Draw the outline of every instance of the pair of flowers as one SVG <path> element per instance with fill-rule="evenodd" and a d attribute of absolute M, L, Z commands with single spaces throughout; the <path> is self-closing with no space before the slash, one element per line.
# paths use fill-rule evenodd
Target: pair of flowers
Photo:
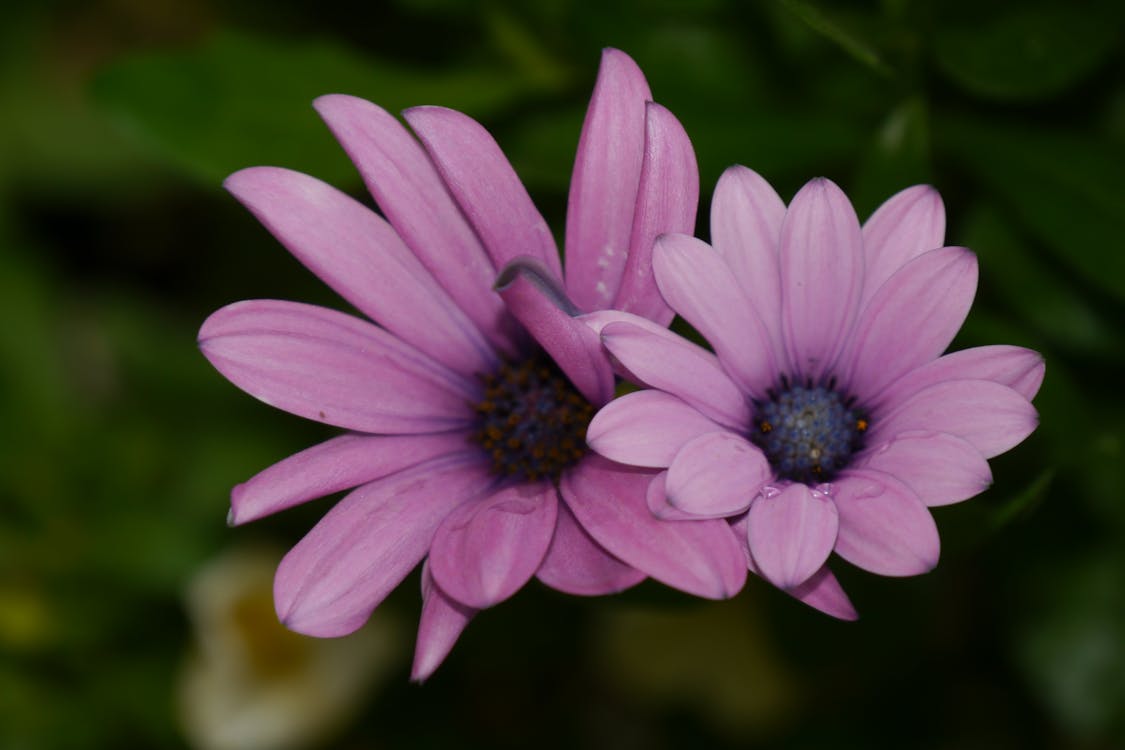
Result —
<path fill-rule="evenodd" d="M 911 187 L 888 200 L 862 227 L 844 193 L 826 179 L 812 180 L 786 205 L 762 178 L 744 167 L 729 168 L 714 190 L 710 246 L 691 237 L 700 187 L 691 143 L 673 114 L 653 101 L 643 74 L 627 55 L 606 50 L 582 133 L 569 195 L 564 271 L 550 230 L 492 137 L 468 116 L 435 106 L 405 112 L 414 134 L 369 101 L 335 95 L 319 98 L 316 108 L 358 168 L 386 219 L 313 177 L 278 168 L 250 168 L 230 176 L 225 185 L 301 262 L 377 325 L 328 309 L 284 301 L 245 301 L 218 310 L 198 335 L 203 354 L 233 383 L 274 407 L 343 428 L 347 433 L 283 460 L 233 489 L 230 522 L 243 523 L 314 498 L 351 489 L 280 563 L 274 589 L 278 616 L 292 629 L 315 636 L 340 636 L 358 629 L 384 597 L 422 561 L 423 600 L 413 675 L 422 680 L 437 668 L 474 614 L 511 596 L 533 577 L 562 592 L 592 596 L 620 591 L 648 577 L 701 597 L 734 596 L 751 570 L 809 605 L 846 620 L 857 614 L 827 565 L 831 553 L 879 575 L 912 575 L 932 569 L 939 556 L 938 532 L 927 507 L 965 500 L 990 484 L 988 459 L 1021 442 L 1037 425 L 1031 400 L 1045 372 L 1037 353 L 1011 346 L 984 347 L 941 356 L 967 315 L 976 287 L 976 258 L 964 248 L 944 247 L 943 204 L 931 187 Z M 666 330 L 677 313 L 711 342 L 713 353 Z M 618 377 L 646 388 L 614 399 Z"/>

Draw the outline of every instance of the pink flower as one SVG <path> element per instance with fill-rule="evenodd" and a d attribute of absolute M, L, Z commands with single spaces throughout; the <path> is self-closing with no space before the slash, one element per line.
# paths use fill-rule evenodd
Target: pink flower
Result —
<path fill-rule="evenodd" d="M 1035 430 L 1038 415 L 1030 403 L 1045 373 L 1038 353 L 1013 346 L 988 346 L 942 355 L 967 316 L 977 286 L 976 256 L 962 247 L 944 247 L 944 210 L 938 193 L 928 186 L 909 187 L 884 203 L 862 227 L 845 195 L 830 180 L 816 179 L 801 189 L 787 208 L 763 178 L 743 167 L 732 167 L 719 180 L 711 209 L 713 247 L 683 234 L 659 238 L 653 260 L 657 283 L 666 301 L 713 345 L 715 355 L 645 320 L 624 313 L 596 312 L 586 318 L 623 368 L 652 389 L 623 396 L 598 412 L 587 433 L 591 448 L 610 459 L 637 466 L 666 469 L 653 480 L 646 497 L 654 514 L 664 518 L 730 518 L 743 537 L 750 569 L 796 597 L 838 618 L 853 619 L 857 614 L 826 563 L 832 552 L 858 567 L 886 576 L 916 575 L 934 568 L 939 558 L 939 535 L 928 508 L 962 501 L 983 491 L 992 481 L 987 459 L 1009 450 Z"/>
<path fill-rule="evenodd" d="M 245 301 L 218 310 L 201 326 L 200 347 L 214 366 L 238 387 L 279 409 L 346 429 L 347 433 L 283 460 L 232 490 L 231 524 L 243 523 L 317 497 L 353 488 L 287 555 L 277 570 L 274 590 L 277 615 L 293 630 L 316 636 L 341 636 L 359 628 L 388 593 L 423 559 L 423 604 L 413 676 L 423 680 L 440 664 L 473 614 L 511 596 L 533 577 L 563 592 L 592 596 L 626 589 L 647 575 L 699 596 L 718 598 L 735 594 L 747 576 L 737 539 L 722 520 L 668 525 L 649 514 L 644 494 L 652 473 L 612 463 L 585 450 L 585 430 L 592 413 L 613 397 L 614 377 L 596 334 L 573 315 L 613 307 L 661 327 L 673 318 L 651 278 L 651 248 L 658 233 L 692 230 L 699 183 L 691 145 L 675 117 L 651 100 L 646 80 L 633 61 L 620 51 L 606 50 L 579 145 L 568 209 L 565 278 L 551 233 L 495 141 L 478 123 L 455 111 L 436 107 L 411 108 L 404 115 L 421 144 L 396 119 L 369 102 L 334 94 L 314 104 L 359 170 L 386 219 L 314 177 L 263 166 L 235 173 L 224 184 L 297 258 L 375 324 L 329 309 L 283 301 Z"/>

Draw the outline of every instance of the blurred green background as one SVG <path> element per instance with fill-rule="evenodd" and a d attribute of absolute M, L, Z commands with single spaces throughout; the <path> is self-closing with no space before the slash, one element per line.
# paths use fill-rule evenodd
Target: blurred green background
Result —
<path fill-rule="evenodd" d="M 1125 746 L 1125 398 L 1125 62 L 1121 3 L 762 0 L 543 2 L 220 2 L 216 0 L 90 0 L 86 2 L 7 2 L 0 14 L 0 744 L 0 748 L 452 747 L 1109 748 Z M 807 178 L 825 174 L 849 191 L 862 218 L 895 190 L 925 180 L 940 188 L 949 214 L 948 242 L 973 247 L 982 261 L 978 301 L 954 348 L 1000 342 L 1035 347 L 1048 359 L 1038 432 L 993 464 L 996 485 L 967 504 L 935 510 L 945 549 L 937 571 L 916 579 L 883 579 L 837 565 L 862 620 L 839 624 L 753 579 L 733 602 L 704 603 L 649 583 L 614 599 L 568 599 L 536 584 L 474 622 L 439 673 L 422 688 L 407 682 L 420 596 L 412 575 L 345 650 L 281 632 L 269 606 L 269 567 L 332 502 L 324 500 L 236 530 L 224 526 L 229 486 L 331 432 L 265 407 L 227 384 L 195 350 L 194 333 L 209 311 L 239 298 L 274 297 L 341 305 L 219 187 L 223 176 L 246 165 L 275 164 L 310 172 L 360 196 L 361 182 L 309 105 L 319 93 L 356 93 L 392 109 L 440 103 L 471 113 L 494 132 L 552 225 L 561 231 L 573 151 L 603 46 L 624 48 L 644 68 L 656 97 L 680 117 L 695 144 L 703 178 L 702 237 L 712 187 L 725 165 L 738 162 L 762 172 L 787 200 Z"/>

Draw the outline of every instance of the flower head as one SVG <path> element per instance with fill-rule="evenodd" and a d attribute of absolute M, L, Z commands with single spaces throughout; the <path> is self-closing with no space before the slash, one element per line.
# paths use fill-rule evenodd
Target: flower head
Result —
<path fill-rule="evenodd" d="M 716 186 L 711 218 L 713 247 L 685 235 L 661 236 L 654 251 L 655 277 L 666 302 L 711 342 L 715 355 L 649 322 L 624 313 L 598 312 L 586 317 L 623 368 L 652 389 L 626 395 L 599 411 L 587 432 L 591 447 L 606 457 L 632 465 L 664 469 L 650 484 L 647 497 L 654 514 L 667 518 L 730 518 L 742 536 L 750 569 L 799 598 L 838 617 L 855 618 L 855 611 L 826 564 L 832 552 L 867 571 L 890 576 L 918 575 L 937 565 L 939 536 L 928 507 L 959 502 L 979 493 L 992 482 L 987 459 L 1011 449 L 1035 429 L 1038 417 L 1030 402 L 1042 380 L 1045 366 L 1037 352 L 1010 346 L 987 346 L 943 355 L 967 315 L 977 287 L 977 259 L 965 248 L 944 246 L 944 210 L 938 193 L 926 186 L 909 187 L 884 203 L 861 228 L 847 197 L 832 182 L 818 178 L 800 190 L 787 208 L 763 178 L 743 167 L 732 167 Z"/>
<path fill-rule="evenodd" d="M 673 317 L 651 277 L 651 249 L 656 235 L 693 228 L 699 180 L 689 140 L 671 113 L 652 102 L 642 71 L 621 51 L 606 50 L 579 145 L 568 206 L 565 277 L 551 232 L 492 137 L 468 116 L 440 107 L 417 107 L 404 113 L 418 140 L 393 117 L 370 102 L 338 95 L 319 98 L 315 106 L 359 170 L 386 219 L 313 177 L 263 166 L 234 173 L 225 185 L 300 261 L 377 325 L 330 309 L 279 301 L 240 302 L 215 312 L 200 329 L 200 347 L 215 367 L 239 387 L 276 408 L 343 428 L 349 432 L 283 460 L 232 491 L 231 523 L 240 524 L 313 498 L 352 489 L 282 561 L 274 581 L 278 616 L 293 630 L 316 636 L 340 636 L 358 628 L 388 593 L 423 559 L 423 608 L 413 675 L 420 680 L 437 668 L 474 612 L 510 597 L 532 577 L 565 592 L 589 595 L 620 591 L 649 576 L 692 593 L 716 598 L 736 593 L 746 575 L 737 541 L 723 521 L 667 525 L 649 514 L 644 495 L 651 473 L 614 464 L 585 450 L 585 429 L 592 413 L 613 397 L 614 377 L 597 335 L 575 315 L 614 307 L 662 328 Z"/>

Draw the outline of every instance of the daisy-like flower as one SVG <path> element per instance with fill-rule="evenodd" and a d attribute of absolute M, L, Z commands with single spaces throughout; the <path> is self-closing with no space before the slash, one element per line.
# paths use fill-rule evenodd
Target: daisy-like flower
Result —
<path fill-rule="evenodd" d="M 1030 402 L 1045 375 L 1042 358 L 1034 351 L 1012 346 L 987 346 L 942 355 L 967 316 L 977 285 L 977 261 L 965 247 L 944 247 L 944 209 L 938 193 L 928 186 L 911 187 L 890 198 L 861 226 L 848 199 L 834 183 L 821 178 L 804 185 L 787 208 L 767 182 L 747 168 L 732 167 L 716 186 L 711 217 L 713 247 L 686 235 L 661 236 L 654 250 L 654 276 L 667 303 L 712 343 L 714 354 L 636 316 L 607 311 L 587 316 L 621 366 L 651 389 L 620 397 L 598 413 L 587 432 L 591 447 L 603 456 L 632 465 L 664 469 L 650 484 L 647 497 L 652 513 L 667 519 L 730 518 L 745 544 L 749 568 L 782 589 L 833 616 L 853 620 L 857 613 L 826 564 L 832 552 L 858 567 L 886 576 L 916 575 L 934 568 L 939 558 L 939 534 L 928 508 L 962 501 L 983 491 L 992 481 L 987 459 L 1009 450 L 1036 429 L 1037 414 Z"/>
<path fill-rule="evenodd" d="M 610 594 L 650 577 L 694 594 L 718 599 L 738 592 L 747 575 L 737 540 L 723 520 L 671 525 L 651 516 L 644 496 L 651 473 L 621 466 L 586 451 L 585 431 L 592 414 L 614 396 L 614 376 L 597 336 L 577 314 L 611 308 L 629 311 L 660 328 L 673 318 L 651 275 L 651 246 L 660 233 L 693 229 L 699 179 L 690 143 L 675 117 L 652 101 L 643 73 L 623 52 L 606 50 L 579 144 L 568 206 L 565 278 L 551 232 L 498 146 L 484 128 L 464 114 L 438 107 L 418 107 L 403 113 L 418 140 L 392 116 L 369 102 L 336 94 L 320 98 L 314 105 L 354 162 L 386 219 L 313 177 L 278 168 L 256 167 L 233 174 L 224 185 L 309 269 L 377 325 L 330 309 L 282 301 L 244 301 L 218 310 L 201 326 L 199 345 L 212 364 L 235 385 L 275 407 L 349 431 L 284 460 L 233 489 L 230 522 L 237 525 L 317 497 L 353 488 L 284 558 L 275 577 L 275 605 L 280 619 L 296 632 L 337 637 L 356 630 L 390 591 L 424 558 L 422 611 L 413 676 L 423 680 L 440 664 L 473 614 L 512 595 L 534 576 L 557 590 L 582 595 Z"/>

